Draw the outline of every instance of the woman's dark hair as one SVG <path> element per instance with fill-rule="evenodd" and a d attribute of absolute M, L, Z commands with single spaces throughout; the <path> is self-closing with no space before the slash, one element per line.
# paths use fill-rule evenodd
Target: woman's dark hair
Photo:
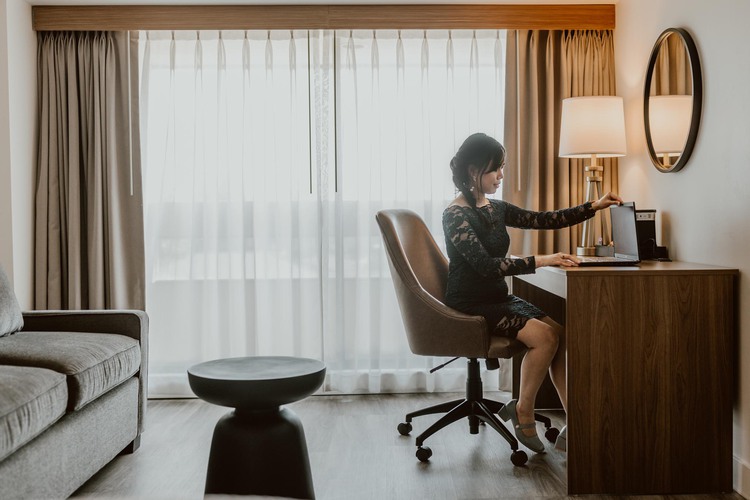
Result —
<path fill-rule="evenodd" d="M 505 160 L 505 148 L 495 139 L 483 133 L 476 133 L 469 136 L 462 144 L 450 163 L 453 183 L 462 194 L 472 208 L 476 208 L 476 198 L 471 189 L 479 189 L 479 179 L 486 173 L 495 171 L 501 167 Z M 476 179 L 472 177 L 470 170 L 472 166 L 477 170 Z"/>

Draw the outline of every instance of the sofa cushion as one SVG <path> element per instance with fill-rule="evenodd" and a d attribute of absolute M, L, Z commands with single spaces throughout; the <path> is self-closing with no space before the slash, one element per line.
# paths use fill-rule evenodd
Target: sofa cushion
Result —
<path fill-rule="evenodd" d="M 76 410 L 134 375 L 138 370 L 141 362 L 140 347 L 138 341 L 122 335 L 78 332 L 44 332 L 22 331 L 10 336 L 0 339 L 0 364 L 43 367 L 65 374 L 67 378 L 69 397 L 68 410 Z"/>
<path fill-rule="evenodd" d="M 33 367 L 0 365 L 0 461 L 35 437 L 65 414 L 68 398 L 66 379 L 64 375 L 51 370 Z"/>
<path fill-rule="evenodd" d="M 23 327 L 23 319 L 21 311 L 14 292 L 10 285 L 9 281 L 1 265 L 0 268 L 0 337 L 13 333 L 19 330 Z"/>

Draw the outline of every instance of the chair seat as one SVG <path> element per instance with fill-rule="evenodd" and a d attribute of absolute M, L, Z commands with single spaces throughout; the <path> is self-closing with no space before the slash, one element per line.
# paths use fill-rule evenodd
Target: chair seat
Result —
<path fill-rule="evenodd" d="M 527 350 L 526 345 L 517 340 L 504 337 L 490 336 L 490 344 L 488 350 L 488 358 L 511 358 Z"/>

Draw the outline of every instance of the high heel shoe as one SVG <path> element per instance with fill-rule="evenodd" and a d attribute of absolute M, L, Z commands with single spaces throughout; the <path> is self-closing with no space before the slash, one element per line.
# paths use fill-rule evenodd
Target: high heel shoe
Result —
<path fill-rule="evenodd" d="M 564 426 L 562 430 L 558 436 L 555 443 L 555 449 L 563 452 L 567 452 L 567 426 Z"/>
<path fill-rule="evenodd" d="M 529 436 L 523 433 L 524 429 L 536 428 L 536 423 L 519 424 L 516 406 L 517 404 L 517 400 L 512 400 L 501 408 L 498 414 L 502 419 L 502 420 L 507 422 L 510 418 L 514 427 L 515 434 L 519 442 L 520 442 L 533 451 L 537 453 L 543 453 L 545 449 L 543 444 L 540 440 L 537 435 Z"/>

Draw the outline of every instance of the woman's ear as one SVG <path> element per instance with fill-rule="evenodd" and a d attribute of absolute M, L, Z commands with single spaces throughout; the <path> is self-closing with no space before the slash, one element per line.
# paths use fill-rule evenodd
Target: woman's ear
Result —
<path fill-rule="evenodd" d="M 468 166 L 468 170 L 469 174 L 472 179 L 476 180 L 477 177 L 480 170 L 473 165 Z"/>

